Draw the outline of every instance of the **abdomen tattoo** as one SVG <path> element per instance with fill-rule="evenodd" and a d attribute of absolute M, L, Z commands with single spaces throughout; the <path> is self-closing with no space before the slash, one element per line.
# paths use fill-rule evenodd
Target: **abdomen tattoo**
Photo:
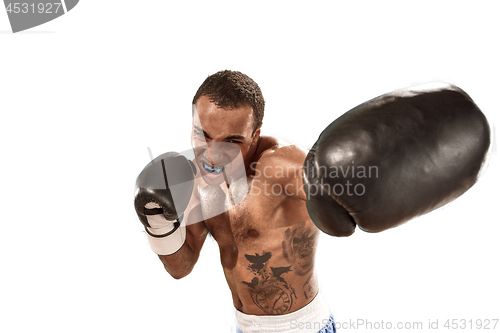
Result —
<path fill-rule="evenodd" d="M 272 267 L 267 264 L 272 256 L 271 252 L 263 252 L 262 256 L 258 254 L 252 255 L 246 254 L 245 257 L 249 263 L 248 269 L 252 271 L 254 276 L 251 282 L 242 281 L 243 284 L 247 285 L 250 289 L 251 296 L 253 301 L 261 310 L 267 314 L 274 315 L 284 314 L 291 309 L 293 302 L 293 298 L 297 298 L 294 289 L 288 285 L 283 276 L 285 274 L 291 271 L 291 266 L 279 267 Z"/>

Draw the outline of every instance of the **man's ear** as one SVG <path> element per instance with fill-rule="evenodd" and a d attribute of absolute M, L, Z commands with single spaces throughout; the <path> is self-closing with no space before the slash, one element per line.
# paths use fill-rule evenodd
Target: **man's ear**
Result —
<path fill-rule="evenodd" d="M 252 144 L 257 140 L 258 140 L 259 136 L 260 136 L 262 124 L 261 124 L 254 133 L 252 140 L 253 141 Z"/>

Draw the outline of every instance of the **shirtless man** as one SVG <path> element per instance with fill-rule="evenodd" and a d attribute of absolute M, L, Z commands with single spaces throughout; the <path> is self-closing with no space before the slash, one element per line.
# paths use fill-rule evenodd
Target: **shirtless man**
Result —
<path fill-rule="evenodd" d="M 377 207 L 366 208 L 364 197 L 367 187 L 384 200 L 400 199 L 398 185 L 392 188 L 394 195 L 384 192 L 385 186 L 380 184 L 389 168 L 382 166 L 376 177 L 360 174 L 361 167 L 374 164 L 369 157 L 360 162 L 362 156 L 373 156 L 378 154 L 370 144 L 354 145 L 347 141 L 338 140 L 334 145 L 321 143 L 332 131 L 325 131 L 309 154 L 298 147 L 261 134 L 262 119 L 264 114 L 264 100 L 257 84 L 247 76 L 239 72 L 223 71 L 210 76 L 200 87 L 193 100 L 192 145 L 195 159 L 191 160 L 179 154 L 168 153 L 156 158 L 146 167 L 138 178 L 135 204 L 139 217 L 145 226 L 152 249 L 157 253 L 168 273 L 177 280 L 189 274 L 196 263 L 208 232 L 217 241 L 226 280 L 231 291 L 237 319 L 236 332 L 335 332 L 333 317 L 319 296 L 314 263 L 315 253 L 320 229 L 331 235 L 344 236 L 352 234 L 357 223 L 364 230 L 377 232 L 397 225 L 414 216 L 433 209 L 459 195 L 473 184 L 489 142 L 489 135 L 482 124 L 468 135 L 464 130 L 454 130 L 462 139 L 484 133 L 479 152 L 472 153 L 474 160 L 466 176 L 462 171 L 454 171 L 462 184 L 435 195 L 431 203 L 426 199 L 433 188 L 414 194 L 403 213 L 386 202 L 375 202 Z M 317 164 L 326 165 L 332 170 L 331 155 L 339 156 L 339 149 L 343 150 L 336 167 L 356 162 L 356 173 L 349 174 L 340 181 L 330 174 L 320 181 L 321 171 Z M 339 185 L 362 185 L 363 194 L 360 188 L 343 188 L 343 194 L 336 193 L 340 189 L 331 182 L 334 178 Z M 357 216 L 349 200 L 358 200 L 363 208 Z M 414 168 L 415 159 L 390 168 Z M 329 187 L 329 193 L 312 193 L 311 188 L 320 183 L 322 191 Z M 402 186 L 414 188 L 414 181 L 423 174 L 419 173 Z M 306 171 L 304 161 L 311 163 L 316 171 Z M 440 155 L 442 165 L 449 163 L 449 159 Z M 432 142 L 441 140 L 426 132 Z M 403 153 L 394 160 L 407 160 Z M 444 187 L 437 181 L 430 186 Z M 332 202 L 332 190 L 338 203 Z M 467 151 L 478 151 L 477 145 Z M 455 89 L 439 87 L 439 91 Z M 347 154 L 350 160 L 342 162 Z M 373 102 L 369 107 L 381 105 Z M 408 147 L 414 150 L 424 148 Z"/>

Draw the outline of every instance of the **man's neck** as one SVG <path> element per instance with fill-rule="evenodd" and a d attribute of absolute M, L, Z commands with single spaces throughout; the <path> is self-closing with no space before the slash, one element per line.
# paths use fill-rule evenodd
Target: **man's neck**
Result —
<path fill-rule="evenodd" d="M 252 174 L 252 170 L 248 170 L 252 164 L 252 163 L 257 162 L 260 156 L 259 148 L 261 141 L 262 138 L 259 134 L 259 136 L 255 142 L 250 148 L 244 162 L 245 166 L 245 170 L 248 177 Z"/>

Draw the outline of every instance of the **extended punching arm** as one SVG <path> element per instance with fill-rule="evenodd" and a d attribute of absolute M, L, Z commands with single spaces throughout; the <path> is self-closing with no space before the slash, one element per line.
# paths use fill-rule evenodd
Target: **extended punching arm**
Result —
<path fill-rule="evenodd" d="M 305 160 L 303 179 L 308 211 L 315 224 L 325 233 L 336 236 L 349 236 L 354 232 L 356 225 L 367 232 L 379 232 L 396 226 L 412 218 L 426 213 L 455 199 L 469 189 L 476 181 L 490 144 L 490 130 L 485 116 L 465 92 L 453 85 L 435 83 L 400 90 L 377 97 L 352 109 L 330 124 L 322 133 Z"/>

